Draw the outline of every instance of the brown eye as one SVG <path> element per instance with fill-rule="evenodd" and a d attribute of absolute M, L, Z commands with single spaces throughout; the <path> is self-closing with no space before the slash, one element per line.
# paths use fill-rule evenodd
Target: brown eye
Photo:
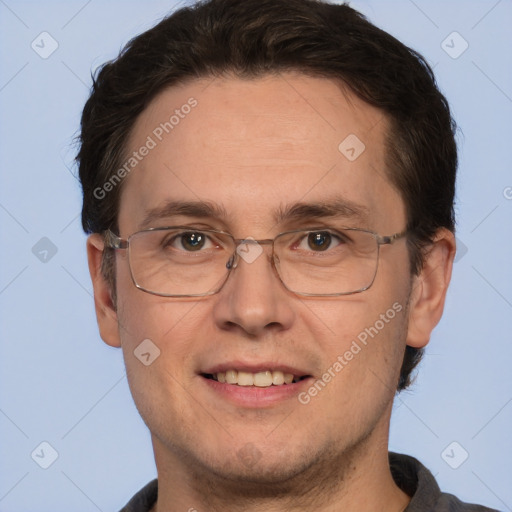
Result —
<path fill-rule="evenodd" d="M 332 239 L 332 235 L 328 232 L 313 232 L 309 233 L 307 239 L 308 247 L 314 251 L 324 251 L 328 249 L 331 245 Z"/>
<path fill-rule="evenodd" d="M 199 231 L 197 232 L 179 232 L 161 242 L 161 246 L 164 248 L 171 248 L 178 251 L 187 252 L 199 252 L 201 249 L 208 248 L 207 243 L 211 243 L 208 237 L 205 233 Z"/>
<path fill-rule="evenodd" d="M 204 246 L 206 242 L 206 234 L 199 232 L 190 232 L 181 234 L 178 238 L 180 244 L 185 250 L 190 251 L 196 251 L 201 250 Z"/>

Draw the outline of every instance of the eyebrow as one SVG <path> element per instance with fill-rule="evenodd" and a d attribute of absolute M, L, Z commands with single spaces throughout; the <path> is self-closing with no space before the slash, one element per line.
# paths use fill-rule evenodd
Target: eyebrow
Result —
<path fill-rule="evenodd" d="M 278 207 L 273 213 L 274 221 L 278 224 L 288 222 L 309 221 L 324 218 L 336 218 L 353 219 L 362 223 L 367 224 L 370 215 L 368 208 L 341 197 L 335 197 L 320 202 L 310 203 L 300 202 Z M 207 201 L 179 201 L 169 200 L 160 206 L 146 210 L 139 229 L 146 229 L 150 227 L 157 221 L 178 216 L 227 220 L 228 216 L 226 209 L 221 205 Z"/>
<path fill-rule="evenodd" d="M 218 204 L 206 201 L 174 201 L 170 200 L 160 206 L 146 210 L 145 215 L 140 225 L 140 229 L 145 229 L 151 227 L 156 221 L 176 216 L 181 216 L 203 218 L 217 218 L 224 219 L 228 216 L 226 210 Z"/>
<path fill-rule="evenodd" d="M 279 208 L 275 214 L 275 219 L 277 223 L 296 221 L 313 220 L 323 218 L 333 218 L 337 217 L 347 219 L 353 219 L 364 224 L 368 223 L 370 215 L 369 209 L 365 206 L 361 205 L 342 197 L 335 197 L 320 202 L 310 203 L 301 202 Z"/>

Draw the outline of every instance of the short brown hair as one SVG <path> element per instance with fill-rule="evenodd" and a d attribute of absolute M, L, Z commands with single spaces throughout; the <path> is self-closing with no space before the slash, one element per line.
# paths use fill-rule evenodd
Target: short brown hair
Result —
<path fill-rule="evenodd" d="M 387 176 L 402 196 L 406 208 L 411 272 L 416 275 L 421 269 L 425 249 L 439 228 L 454 230 L 454 195 L 457 160 L 454 123 L 446 100 L 437 87 L 433 72 L 423 57 L 368 21 L 363 15 L 346 5 L 335 5 L 316 0 L 208 0 L 178 10 L 147 31 L 131 40 L 116 59 L 103 65 L 93 80 L 92 92 L 83 110 L 77 159 L 83 192 L 82 226 L 87 233 L 117 230 L 117 218 L 122 182 L 108 193 L 107 197 L 99 199 L 95 191 L 109 181 L 121 164 L 129 135 L 138 117 L 158 93 L 169 86 L 200 78 L 230 74 L 238 77 L 251 78 L 288 71 L 298 71 L 307 75 L 340 80 L 357 95 L 386 114 L 391 127 L 387 136 Z M 397 388 L 399 392 L 410 384 L 412 371 L 422 358 L 423 350 L 407 346 Z M 102 268 L 115 296 L 115 270 L 112 253 L 105 251 Z"/>

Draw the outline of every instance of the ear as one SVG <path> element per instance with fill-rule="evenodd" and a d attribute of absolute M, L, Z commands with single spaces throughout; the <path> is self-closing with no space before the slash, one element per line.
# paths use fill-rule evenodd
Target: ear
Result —
<path fill-rule="evenodd" d="M 428 344 L 432 331 L 439 321 L 442 315 L 447 291 L 451 276 L 456 247 L 455 236 L 451 231 L 444 228 L 438 231 L 431 247 L 426 255 L 423 267 L 419 275 L 413 279 L 409 311 L 409 322 L 407 340 L 407 345 L 417 348 L 422 348 Z"/>
<path fill-rule="evenodd" d="M 105 279 L 101 271 L 101 265 L 104 248 L 104 241 L 100 234 L 96 233 L 89 236 L 87 240 L 87 248 L 88 264 L 93 286 L 95 307 L 97 319 L 100 335 L 104 342 L 113 347 L 121 347 L 118 325 L 117 312 L 112 300 L 111 291 L 109 284 Z"/>

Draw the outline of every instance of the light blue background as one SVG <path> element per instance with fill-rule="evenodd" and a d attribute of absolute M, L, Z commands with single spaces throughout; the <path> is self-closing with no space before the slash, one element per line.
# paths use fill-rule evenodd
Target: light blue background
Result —
<path fill-rule="evenodd" d="M 98 335 L 85 253 L 85 237 L 80 227 L 81 194 L 75 175 L 73 137 L 78 129 L 80 113 L 89 91 L 91 70 L 115 55 L 130 38 L 153 25 L 176 4 L 171 1 L 0 1 L 0 150 L 0 208 L 2 263 L 0 270 L 1 341 L 0 360 L 0 512 L 115 511 L 156 474 L 149 435 L 131 400 L 120 351 L 105 346 Z M 469 1 L 352 1 L 371 20 L 426 56 L 435 71 L 460 127 L 460 171 L 457 196 L 458 236 L 468 253 L 459 253 L 443 320 L 435 331 L 414 387 L 398 396 L 391 427 L 390 449 L 415 455 L 433 471 L 443 489 L 465 500 L 483 503 L 501 510 L 512 510 L 512 270 L 512 198 L 511 145 L 512 91 L 512 1 Z M 49 469 L 41 469 L 29 455 L 44 440 L 57 450 L 59 457 Z M 31 42 L 45 30 L 60 44 L 56 52 L 44 60 L 31 49 Z M 458 31 L 470 46 L 457 60 L 449 57 L 440 44 L 453 31 Z M 455 440 L 469 453 L 469 458 L 456 470 L 449 467 L 440 454 Z M 44 264 L 31 251 L 41 237 L 49 237 L 58 252 Z"/>

